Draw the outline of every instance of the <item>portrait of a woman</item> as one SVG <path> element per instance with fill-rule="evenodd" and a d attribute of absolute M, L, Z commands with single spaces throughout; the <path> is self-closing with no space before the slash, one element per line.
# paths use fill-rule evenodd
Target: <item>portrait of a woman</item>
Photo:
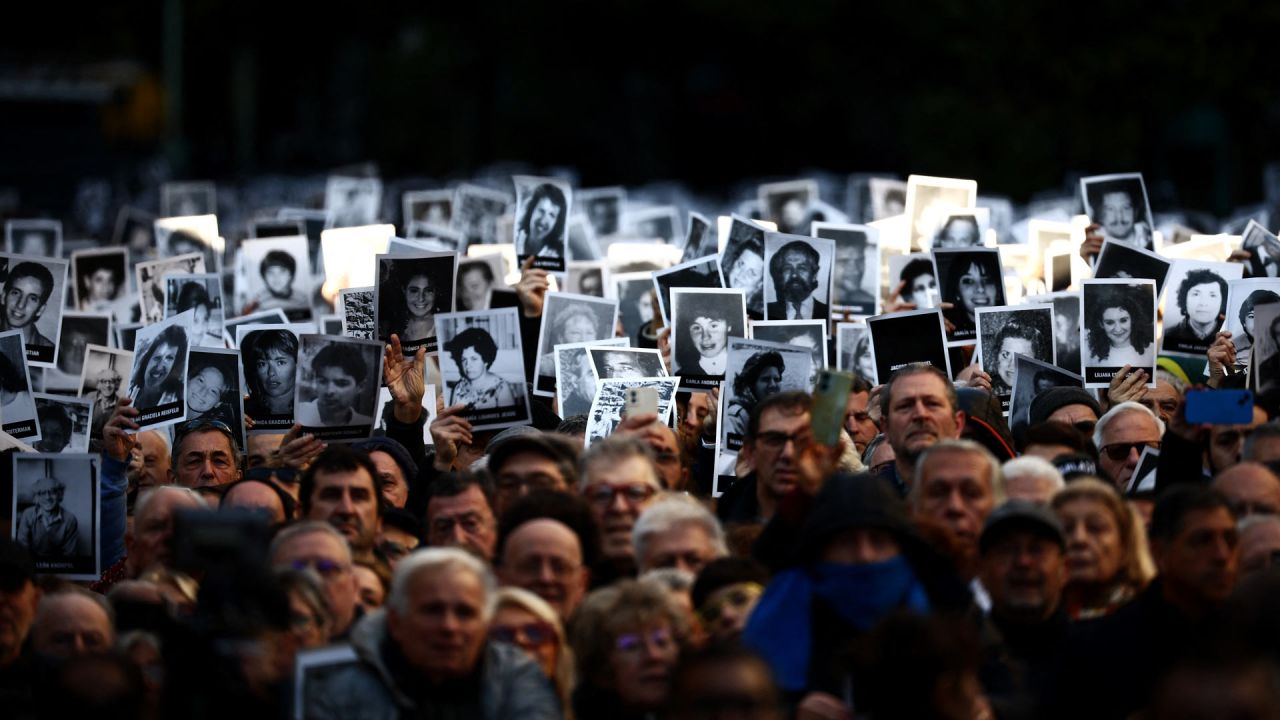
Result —
<path fill-rule="evenodd" d="M 1128 293 L 1113 291 L 1091 305 L 1086 318 L 1086 330 L 1089 355 L 1086 365 L 1098 367 L 1121 367 L 1125 365 L 1136 367 L 1151 367 L 1154 362 L 1153 333 L 1150 324 L 1150 315 L 1139 307 L 1136 299 Z"/>
<path fill-rule="evenodd" d="M 452 308 L 450 283 L 441 280 L 437 273 L 438 260 L 425 260 L 398 259 L 394 262 L 389 277 L 391 292 L 385 285 L 379 299 L 379 336 L 386 340 L 392 334 L 398 334 L 407 351 L 416 350 L 416 345 L 436 337 L 435 315 L 439 313 L 450 312 Z"/>
<path fill-rule="evenodd" d="M 190 355 L 186 392 L 188 420 L 207 419 L 220 421 L 232 428 L 239 428 L 237 414 L 231 403 L 234 399 L 234 380 L 221 360 L 225 358 L 234 360 L 234 356 L 200 354 L 194 352 Z"/>
<path fill-rule="evenodd" d="M 515 406 L 522 392 L 491 370 L 492 366 L 497 357 L 498 347 L 489 333 L 477 327 L 471 327 L 461 331 L 445 345 L 444 350 L 448 352 L 459 370 L 462 379 L 452 387 L 449 405 L 463 403 L 471 410 L 504 408 Z"/>
<path fill-rule="evenodd" d="M 188 348 L 187 334 L 178 324 L 166 328 L 155 338 L 147 349 L 131 380 L 130 387 L 130 396 L 133 400 L 133 406 L 142 410 L 180 401 L 181 383 L 180 379 Z"/>
<path fill-rule="evenodd" d="M 516 247 L 521 249 L 521 257 L 563 258 L 565 230 L 567 219 L 567 202 L 564 192 L 554 184 L 543 183 L 535 187 L 525 206 L 516 231 Z"/>
<path fill-rule="evenodd" d="M 709 294 L 705 295 L 684 295 L 674 323 L 673 331 L 679 333 L 677 340 L 676 364 L 680 370 L 675 374 L 701 376 L 723 376 L 726 370 L 728 355 L 728 337 L 733 336 L 741 337 L 740 317 L 742 312 L 739 297 L 735 294 Z"/>
<path fill-rule="evenodd" d="M 764 275 L 763 245 L 754 239 L 742 243 L 730 246 L 723 257 L 722 267 L 728 287 L 743 290 L 746 295 L 747 313 L 753 317 L 763 317 L 764 303 L 763 281 Z"/>
<path fill-rule="evenodd" d="M 918 308 L 926 308 L 935 306 L 938 287 L 933 263 L 923 258 L 917 258 L 907 263 L 903 268 L 900 275 L 900 281 L 904 283 L 899 297 L 904 302 L 916 304 Z"/>
<path fill-rule="evenodd" d="M 540 359 L 539 370 L 540 376 L 554 382 L 554 345 L 585 342 L 602 339 L 608 336 L 607 320 L 593 311 L 592 306 L 580 303 L 571 303 L 558 306 L 558 311 L 548 318 L 548 338 L 543 347 L 545 351 Z"/>
<path fill-rule="evenodd" d="M 1016 376 L 1016 355 L 1022 355 L 1046 362 L 1051 360 L 1048 342 L 1044 332 L 1034 326 L 1014 319 L 1007 322 L 998 330 L 994 341 L 989 346 L 994 355 L 989 359 L 984 355 L 984 364 L 991 376 L 993 394 L 1008 395 L 1012 393 Z"/>
<path fill-rule="evenodd" d="M 976 337 L 976 309 L 1004 304 L 999 286 L 1001 282 L 996 256 L 992 254 L 960 256 L 951 266 L 943 299 L 953 305 L 943 313 L 956 329 L 950 339 L 955 340 L 968 340 Z"/>
<path fill-rule="evenodd" d="M 245 364 L 245 376 L 249 389 L 248 397 L 245 402 L 245 413 L 257 420 L 271 416 L 292 416 L 297 356 L 299 346 L 297 337 L 285 330 L 259 330 L 246 336 L 241 348 Z"/>
<path fill-rule="evenodd" d="M 1226 309 L 1228 287 L 1226 280 L 1211 270 L 1202 268 L 1190 271 L 1179 285 L 1177 291 L 1177 306 L 1182 315 L 1182 320 L 1164 333 L 1163 347 L 1167 351 L 1204 353 L 1211 344 L 1220 325 L 1220 317 Z"/>
<path fill-rule="evenodd" d="M 734 379 L 733 394 L 726 409 L 729 434 L 740 438 L 746 434 L 750 414 L 758 402 L 780 391 L 785 367 L 784 359 L 780 353 L 773 350 L 753 354 L 744 364 L 743 368 Z"/>

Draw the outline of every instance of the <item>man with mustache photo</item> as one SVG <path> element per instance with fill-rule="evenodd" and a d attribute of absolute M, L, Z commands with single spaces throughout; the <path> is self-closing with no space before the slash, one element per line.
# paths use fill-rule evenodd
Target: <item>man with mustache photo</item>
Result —
<path fill-rule="evenodd" d="M 820 267 L 820 253 L 809 244 L 800 240 L 795 240 L 783 246 L 770 260 L 769 270 L 778 299 L 767 304 L 766 313 L 767 319 L 792 320 L 827 319 L 829 315 L 828 305 L 819 299 L 815 292 L 820 286 L 818 275 Z"/>

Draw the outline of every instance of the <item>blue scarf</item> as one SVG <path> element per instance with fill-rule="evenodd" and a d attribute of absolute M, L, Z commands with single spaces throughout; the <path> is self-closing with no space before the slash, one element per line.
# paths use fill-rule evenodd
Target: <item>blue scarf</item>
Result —
<path fill-rule="evenodd" d="M 807 688 L 812 640 L 812 603 L 816 596 L 859 631 L 866 632 L 893 609 L 905 608 L 924 614 L 930 611 L 928 598 L 905 557 L 899 556 L 883 562 L 852 565 L 847 564 L 819 563 L 809 567 L 791 569 L 775 575 L 751 614 L 743 634 L 743 642 L 757 651 L 769 663 L 780 686 L 789 692 Z"/>

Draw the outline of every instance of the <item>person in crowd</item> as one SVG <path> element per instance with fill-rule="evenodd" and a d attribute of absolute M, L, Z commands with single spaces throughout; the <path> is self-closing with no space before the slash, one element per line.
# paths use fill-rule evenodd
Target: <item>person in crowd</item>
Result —
<path fill-rule="evenodd" d="M 1029 414 L 1029 424 L 1033 426 L 1046 422 L 1059 422 L 1073 427 L 1083 433 L 1092 434 L 1102 412 L 1101 407 L 1090 393 L 1081 388 L 1065 387 L 1055 387 L 1037 394 L 1032 401 Z"/>
<path fill-rule="evenodd" d="M 187 488 L 224 487 L 241 478 L 240 455 L 234 434 L 224 423 L 206 419 L 198 419 L 179 426 L 176 435 L 170 474 L 173 482 Z"/>
<path fill-rule="evenodd" d="M 583 455 L 581 461 L 581 494 L 589 503 L 601 532 L 603 554 L 616 578 L 634 575 L 636 563 L 632 535 L 636 519 L 656 498 L 662 489 L 649 445 L 638 439 L 624 436 L 613 436 L 593 444 Z"/>
<path fill-rule="evenodd" d="M 621 720 L 642 719 L 664 708 L 669 697 L 672 674 L 689 636 L 686 613 L 680 609 L 668 592 L 656 584 L 623 580 L 592 593 L 586 598 L 572 627 L 570 636 L 578 671 L 578 682 L 573 699 L 573 713 L 577 718 L 610 717 Z"/>
<path fill-rule="evenodd" d="M 298 346 L 298 337 L 286 330 L 261 330 L 249 335 L 240 349 L 245 359 L 246 379 L 249 392 L 244 404 L 244 412 L 251 417 L 260 418 L 269 416 L 292 415 Z"/>
<path fill-rule="evenodd" d="M 1252 410 L 1253 419 L 1250 423 L 1233 425 L 1219 424 L 1210 425 L 1204 439 L 1204 463 L 1206 474 L 1215 475 L 1234 466 L 1242 460 L 1245 439 L 1252 433 L 1254 429 L 1268 421 L 1267 413 L 1260 404 L 1255 404 Z"/>
<path fill-rule="evenodd" d="M 578 453 L 574 447 L 555 434 L 535 432 L 508 437 L 490 444 L 487 469 L 495 484 L 495 512 L 500 518 L 515 500 L 526 495 L 533 490 L 553 490 L 571 493 L 578 483 L 577 467 Z"/>
<path fill-rule="evenodd" d="M 998 288 L 1001 281 L 995 256 L 983 256 L 963 259 L 951 269 L 943 297 L 952 307 L 944 311 L 944 317 L 953 324 L 957 338 L 972 338 L 976 327 L 976 308 L 996 305 L 1003 297 Z"/>
<path fill-rule="evenodd" d="M 829 306 L 813 294 L 821 287 L 817 277 L 820 269 L 820 256 L 817 250 L 807 242 L 796 240 L 781 247 L 770 260 L 769 270 L 778 299 L 767 304 L 766 315 L 769 319 L 804 320 L 825 319 L 829 316 Z"/>
<path fill-rule="evenodd" d="M 371 562 L 367 563 L 356 562 L 353 566 L 353 570 L 357 583 L 357 600 L 359 609 L 362 613 L 367 614 L 381 607 L 384 603 L 387 587 L 377 568 Z"/>
<path fill-rule="evenodd" d="M 295 410 L 296 421 L 306 426 L 357 426 L 371 424 L 373 418 L 356 411 L 356 400 L 365 387 L 368 380 L 369 369 L 361 355 L 338 344 L 326 344 L 317 352 L 312 360 L 314 400 L 299 402 Z"/>
<path fill-rule="evenodd" d="M 90 588 L 105 593 L 118 582 L 136 579 L 152 569 L 170 570 L 173 556 L 174 515 L 183 510 L 209 510 L 208 503 L 190 488 L 162 485 L 141 493 L 134 508 L 133 521 L 123 533 L 124 547 L 123 555 L 102 573 L 101 579 Z M 104 483 L 108 463 L 104 460 Z M 104 514 L 104 528 L 107 521 Z"/>
<path fill-rule="evenodd" d="M 1051 462 L 1060 456 L 1085 454 L 1091 441 L 1089 436 L 1067 423 L 1054 421 L 1047 421 L 1028 426 L 1019 439 L 1021 446 L 1021 456 L 1025 457 L 1030 456 L 1039 457 Z"/>
<path fill-rule="evenodd" d="M 464 330 L 453 337 L 444 348 L 451 356 L 461 375 L 461 380 L 451 388 L 450 405 L 465 404 L 469 410 L 491 409 L 515 406 L 522 393 L 514 384 L 505 380 L 491 370 L 498 353 L 498 348 L 491 335 L 482 329 L 473 327 Z"/>
<path fill-rule="evenodd" d="M 1275 465 L 1280 459 L 1280 421 L 1273 420 L 1254 428 L 1252 433 L 1245 440 L 1242 455 L 1242 460 L 1267 464 L 1274 469 L 1279 466 Z"/>
<path fill-rule="evenodd" d="M 1255 514 L 1242 518 L 1239 523 L 1240 573 L 1240 583 L 1245 583 L 1252 577 L 1262 573 L 1268 569 L 1280 567 L 1280 516 Z"/>
<path fill-rule="evenodd" d="M 795 489 L 800 477 L 799 458 L 813 443 L 810 425 L 813 400 L 810 394 L 794 391 L 774 394 L 755 405 L 747 425 L 740 457 L 754 467 L 754 471 L 738 479 L 723 494 L 717 503 L 717 516 L 726 525 L 765 522 L 777 512 L 779 502 Z"/>
<path fill-rule="evenodd" d="M 9 704 L 10 712 L 16 712 L 33 701 L 32 693 L 36 678 L 27 640 L 42 595 L 36 584 L 35 568 L 29 551 L 8 537 L 0 537 L 0 694 Z"/>
<path fill-rule="evenodd" d="M 49 661 L 65 661 L 94 654 L 107 652 L 115 642 L 114 617 L 107 599 L 97 593 L 71 586 L 64 590 L 44 594 L 40 600 L 30 633 L 32 651 L 36 657 Z"/>
<path fill-rule="evenodd" d="M 152 342 L 144 354 L 130 382 L 129 392 L 135 407 L 151 409 L 164 404 L 178 402 L 182 395 L 182 366 L 187 354 L 188 338 L 186 331 L 180 326 L 174 325 L 164 329 Z"/>
<path fill-rule="evenodd" d="M 1127 490 L 1143 449 L 1149 447 L 1159 451 L 1165 431 L 1165 425 L 1151 410 L 1135 402 L 1127 401 L 1115 405 L 1097 421 L 1093 434 L 1094 445 L 1098 448 L 1099 468 L 1112 483 L 1121 491 Z"/>
<path fill-rule="evenodd" d="M 387 563 L 392 573 L 401 560 L 416 549 L 422 544 L 423 529 L 421 520 L 413 513 L 404 509 L 391 506 L 384 509 L 382 531 L 379 536 L 377 549 L 378 553 Z"/>
<path fill-rule="evenodd" d="M 728 554 L 723 530 L 715 517 L 696 500 L 690 496 L 669 494 L 648 506 L 636 519 L 632 534 L 634 553 L 640 573 L 662 568 L 676 568 L 696 575 L 708 562 Z"/>
<path fill-rule="evenodd" d="M 561 717 L 560 705 L 552 685 L 538 665 L 521 650 L 506 643 L 489 640 L 488 625 L 494 613 L 495 581 L 484 563 L 458 548 L 427 548 L 401 561 L 393 579 L 385 610 L 365 616 L 353 629 L 351 641 L 359 661 L 331 670 L 324 683 L 309 684 L 303 702 L 307 718 L 419 715 L 438 717 L 482 717 L 497 720 L 548 720 Z"/>
<path fill-rule="evenodd" d="M 573 656 L 562 621 L 557 612 L 540 597 L 526 590 L 512 587 L 502 587 L 496 591 L 494 615 L 489 624 L 489 639 L 516 646 L 533 658 L 553 685 L 562 710 L 571 710 L 572 704 L 571 695 L 575 679 Z"/>
<path fill-rule="evenodd" d="M 296 503 L 290 495 L 276 484 L 267 479 L 244 478 L 225 486 L 218 509 L 224 511 L 241 508 L 257 511 L 275 527 L 280 527 L 294 519 Z"/>
<path fill-rule="evenodd" d="M 0 299 L 0 332 L 15 330 L 21 331 L 23 342 L 27 348 L 54 348 L 53 341 L 41 333 L 36 324 L 43 314 L 54 289 L 54 280 L 50 271 L 42 265 L 27 260 L 14 265 L 5 278 L 3 286 L 3 295 Z M 62 303 L 60 298 L 55 302 Z"/>
<path fill-rule="evenodd" d="M 1156 371 L 1156 385 L 1154 389 L 1142 386 L 1138 395 L 1134 400 L 1147 407 L 1169 426 L 1175 417 L 1184 400 L 1186 389 L 1186 383 L 1167 369 L 1160 367 Z M 1161 358 L 1160 363 L 1164 362 L 1166 358 Z"/>
<path fill-rule="evenodd" d="M 1242 519 L 1256 514 L 1263 515 L 1280 515 L 1280 478 L 1267 466 L 1254 462 L 1242 462 L 1219 472 L 1214 478 L 1211 486 L 1230 501 L 1232 511 L 1237 518 Z"/>
<path fill-rule="evenodd" d="M 869 381 L 859 374 L 854 377 L 847 404 L 844 427 L 853 441 L 856 450 L 860 455 L 865 452 L 867 446 L 879 433 L 879 428 L 876 421 L 871 416 L 870 398 L 872 389 Z"/>
<path fill-rule="evenodd" d="M 1048 504 L 1055 493 L 1063 488 L 1064 482 L 1062 475 L 1054 465 L 1041 457 L 1027 456 L 1006 461 L 1002 466 L 1006 496 L 1010 499 L 1024 500 L 1044 505 Z"/>
<path fill-rule="evenodd" d="M 735 712 L 755 720 L 783 720 L 787 715 L 768 665 L 758 654 L 734 644 L 716 644 L 685 654 L 674 672 L 667 716 L 673 720 L 697 720 Z"/>
<path fill-rule="evenodd" d="M 318 521 L 304 521 L 289 526 L 279 532 L 273 540 L 269 551 L 270 563 L 278 570 L 312 571 L 320 576 L 331 620 L 323 642 L 338 641 L 346 638 L 357 615 L 359 594 L 357 581 L 353 568 L 352 553 L 346 537 L 327 523 Z M 316 622 L 315 629 L 317 636 L 321 634 L 321 627 Z"/>
<path fill-rule="evenodd" d="M 579 606 L 590 585 L 593 569 L 600 560 L 600 536 L 592 508 L 580 497 L 556 491 L 539 490 L 519 499 L 502 515 L 496 557 L 496 570 L 502 585 L 523 588 L 539 596 L 555 609 L 566 624 Z"/>
<path fill-rule="evenodd" d="M 707 563 L 699 573 L 691 591 L 691 603 L 697 614 L 701 625 L 712 643 L 724 643 L 735 642 L 739 639 L 752 611 L 769 580 L 768 571 L 759 563 L 752 559 L 743 557 L 722 557 Z"/>
<path fill-rule="evenodd" d="M 282 250 L 277 249 L 268 251 L 259 264 L 258 272 L 264 284 L 263 290 L 253 299 L 257 310 L 288 309 L 307 307 L 309 303 L 306 290 L 294 287 L 297 274 L 297 262 L 291 254 Z"/>
<path fill-rule="evenodd" d="M 299 649 L 313 649 L 326 645 L 333 634 L 334 617 L 329 602 L 324 580 L 318 572 L 309 569 L 297 570 L 290 568 L 276 571 L 276 577 L 288 597 L 290 617 L 290 628 Z"/>
<path fill-rule="evenodd" d="M 958 570 L 964 578 L 975 578 L 980 536 L 985 522 L 993 509 L 1005 500 L 1004 484 L 1000 465 L 993 455 L 979 444 L 966 440 L 944 440 L 935 443 L 921 455 L 917 463 L 909 497 L 913 516 L 945 529 Z M 980 585 L 975 582 L 974 589 L 981 605 L 986 605 L 986 599 Z"/>
<path fill-rule="evenodd" d="M 451 473 L 438 476 L 430 489 L 425 521 L 428 544 L 434 547 L 460 547 L 490 562 L 494 558 L 497 539 L 497 524 L 493 509 L 493 489 L 487 480 L 478 475 L 466 473 Z"/>
<path fill-rule="evenodd" d="M 1128 365 L 1136 368 L 1151 367 L 1154 355 L 1152 331 L 1149 314 L 1142 311 L 1130 294 L 1117 292 L 1108 295 L 1088 309 L 1085 328 L 1089 355 L 1085 364 L 1089 366 L 1120 367 Z"/>
<path fill-rule="evenodd" d="M 419 475 L 419 467 L 405 447 L 394 439 L 384 436 L 375 436 L 370 439 L 354 443 L 353 448 L 365 452 L 378 471 L 377 481 L 386 509 L 397 508 L 404 508 L 408 503 L 412 489 L 411 482 L 416 483 Z"/>
<path fill-rule="evenodd" d="M 381 518 L 384 502 L 377 483 L 377 469 L 365 454 L 340 445 L 333 445 L 318 455 L 302 475 L 299 490 L 300 510 L 302 519 L 328 522 L 345 537 L 356 560 L 367 560 L 372 558 L 373 549 L 381 529 Z"/>
<path fill-rule="evenodd" d="M 886 473 L 886 477 L 905 495 L 910 481 L 915 475 L 917 461 L 923 452 L 938 441 L 959 438 L 965 424 L 965 414 L 961 409 L 954 385 L 945 373 L 929 365 L 915 364 L 896 370 L 880 393 L 880 411 L 885 434 L 894 452 L 895 462 Z"/>

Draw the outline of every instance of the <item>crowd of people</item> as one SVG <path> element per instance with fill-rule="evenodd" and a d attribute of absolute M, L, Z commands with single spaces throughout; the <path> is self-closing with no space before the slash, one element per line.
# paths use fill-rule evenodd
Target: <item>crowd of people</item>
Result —
<path fill-rule="evenodd" d="M 1280 595 L 1280 422 L 1264 400 L 1245 424 L 1189 423 L 1184 398 L 1198 385 L 1227 390 L 1244 382 L 1230 333 L 1219 332 L 1208 349 L 1206 382 L 1163 357 L 1154 378 L 1125 369 L 1103 391 L 1038 386 L 1024 425 L 1012 433 L 993 391 L 1013 383 L 970 364 L 953 377 L 928 363 L 903 366 L 876 385 L 855 371 L 836 444 L 815 440 L 816 395 L 780 388 L 768 356 L 738 373 L 743 388 L 721 418 L 717 392 L 681 392 L 670 425 L 648 411 L 630 414 L 605 438 L 584 448 L 585 416 L 562 417 L 553 401 L 533 395 L 530 422 L 498 430 L 475 430 L 465 416 L 477 396 L 514 391 L 505 380 L 487 384 L 494 351 L 461 335 L 440 350 L 478 371 L 425 412 L 427 348 L 408 355 L 393 334 L 383 356 L 383 383 L 392 396 L 384 430 L 356 443 L 325 442 L 300 430 L 246 435 L 216 412 L 167 430 L 144 430 L 118 371 L 96 380 L 110 406 L 95 409 L 101 576 L 78 583 L 37 571 L 35 559 L 76 538 L 76 517 L 61 507 L 70 478 L 46 478 L 0 541 L 0 707 L 6 717 L 99 717 L 512 718 L 1126 718 L 1263 718 L 1280 716 L 1280 637 L 1270 613 Z M 527 380 L 532 386 L 550 277 L 535 262 L 531 252 L 516 286 Z M 272 359 L 297 355 L 265 335 L 247 346 L 263 368 L 243 422 L 277 414 Z M 945 308 L 953 330 L 972 327 L 974 308 L 995 303 L 995 272 L 974 264 L 971 306 Z M 716 448 L 722 421 L 743 442 L 730 478 L 717 478 Z M 531 204 L 520 225 L 531 247 L 546 247 L 543 229 L 566 221 Z M 789 319 L 826 318 L 833 311 L 797 296 L 768 311 Z M 645 331 L 671 369 L 670 330 L 652 310 Z M 1146 449 L 1159 451 L 1154 485 L 1135 481 Z M 813 263 L 798 250 L 771 269 L 786 288 L 792 264 Z M 907 282 L 884 312 L 903 310 L 921 289 Z M 1093 225 L 1080 253 L 1097 254 L 1103 229 Z M 569 315 L 544 326 L 576 342 Z"/>

